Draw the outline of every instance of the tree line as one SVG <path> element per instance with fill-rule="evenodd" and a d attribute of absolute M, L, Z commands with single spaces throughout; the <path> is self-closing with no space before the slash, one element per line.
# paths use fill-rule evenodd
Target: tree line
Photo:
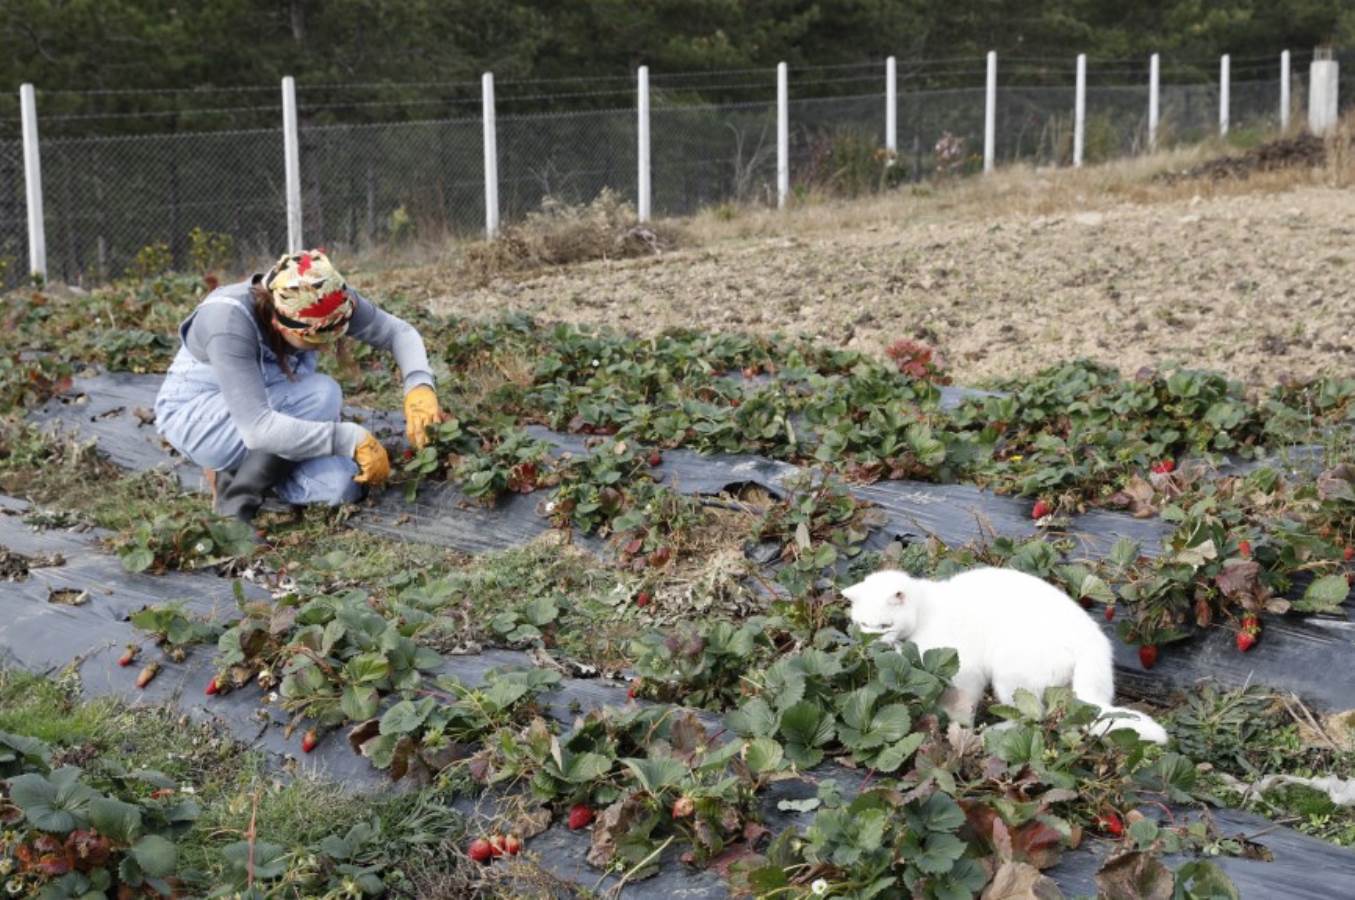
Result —
<path fill-rule="evenodd" d="M 276 86 L 282 74 L 295 75 L 316 115 L 342 122 L 416 118 L 432 95 L 473 116 L 478 74 L 491 69 L 504 81 L 532 79 L 517 95 L 569 94 L 573 106 L 617 105 L 633 67 L 647 63 L 655 73 L 736 70 L 787 61 L 793 66 L 827 66 L 883 59 L 974 59 L 992 49 L 1037 71 L 1041 61 L 1061 65 L 1079 51 L 1096 60 L 1126 60 L 1125 77 L 1153 51 L 1206 79 L 1216 72 L 1218 54 L 1228 52 L 1240 59 L 1264 59 L 1285 46 L 1304 56 L 1316 45 L 1355 45 L 1355 6 L 1324 0 L 902 0 L 283 0 L 219 0 L 196 4 L 177 0 L 0 0 L 0 70 L 9 100 L 0 110 L 7 126 L 17 120 L 16 90 L 21 82 L 34 82 L 43 93 L 42 112 L 71 117 L 54 121 L 62 134 L 197 129 L 203 119 L 180 119 L 174 111 L 190 106 L 226 110 L 206 125 L 226 125 L 275 120 Z M 244 86 L 257 86 L 255 92 L 104 94 L 86 92 Z M 707 100 L 731 88 L 716 78 L 686 86 Z M 615 97 L 593 85 L 565 80 L 617 76 Z"/>

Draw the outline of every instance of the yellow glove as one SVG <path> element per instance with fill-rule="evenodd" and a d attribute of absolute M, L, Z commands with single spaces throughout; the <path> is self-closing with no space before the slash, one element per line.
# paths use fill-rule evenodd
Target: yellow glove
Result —
<path fill-rule="evenodd" d="M 369 431 L 355 448 L 354 459 L 360 470 L 353 480 L 358 483 L 374 487 L 383 484 L 390 475 L 390 462 L 385 448 Z"/>
<path fill-rule="evenodd" d="M 407 438 L 414 449 L 421 449 L 428 443 L 427 428 L 443 421 L 444 416 L 439 407 L 438 399 L 433 389 L 427 385 L 418 385 L 409 391 L 405 398 L 404 405 Z"/>

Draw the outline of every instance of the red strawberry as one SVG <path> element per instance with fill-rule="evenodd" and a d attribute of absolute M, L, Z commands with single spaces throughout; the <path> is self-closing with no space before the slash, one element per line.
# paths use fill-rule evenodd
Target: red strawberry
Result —
<path fill-rule="evenodd" d="M 1151 471 L 1158 474 L 1168 474 L 1174 470 L 1174 461 L 1170 459 L 1165 459 L 1151 466 Z"/>
<path fill-rule="evenodd" d="M 1259 618 L 1254 614 L 1247 614 L 1242 617 L 1241 628 L 1235 637 L 1237 649 L 1241 652 L 1247 652 L 1258 642 L 1261 632 Z"/>
<path fill-rule="evenodd" d="M 130 666 L 138 654 L 140 648 L 136 645 L 128 645 L 117 661 L 119 666 L 124 667 Z"/>
<path fill-rule="evenodd" d="M 315 729 L 309 729 L 303 736 L 301 743 L 301 749 L 306 753 L 310 753 L 314 750 L 318 743 L 318 735 Z"/>
<path fill-rule="evenodd" d="M 1158 647 L 1154 644 L 1145 644 L 1138 647 L 1138 653 L 1141 664 L 1145 669 L 1150 669 L 1154 667 L 1157 661 L 1158 655 Z"/>
<path fill-rule="evenodd" d="M 173 795 L 175 791 L 173 788 L 159 788 L 151 792 L 150 798 L 155 800 L 164 799 Z"/>
<path fill-rule="evenodd" d="M 503 835 L 497 834 L 492 834 L 489 839 L 489 843 L 492 855 L 496 858 L 501 856 L 506 852 L 505 839 Z"/>
<path fill-rule="evenodd" d="M 1094 824 L 1106 832 L 1117 838 L 1123 835 L 1124 831 L 1124 827 L 1123 822 L 1118 814 L 1111 812 L 1097 817 Z"/>
<path fill-rule="evenodd" d="M 468 848 L 468 855 L 474 861 L 480 863 L 486 863 L 490 861 L 493 854 L 492 848 L 489 842 L 483 839 L 477 839 L 472 841 Z"/>
<path fill-rule="evenodd" d="M 1037 520 L 1043 518 L 1048 515 L 1053 511 L 1052 505 L 1044 499 L 1036 500 L 1031 513 L 1032 518 Z"/>
<path fill-rule="evenodd" d="M 635 699 L 638 695 L 643 683 L 640 678 L 634 678 L 629 684 L 627 695 L 628 699 Z"/>
<path fill-rule="evenodd" d="M 694 800 L 690 797 L 684 795 L 675 800 L 672 809 L 672 815 L 674 819 L 683 818 L 691 815 L 694 811 Z"/>
<path fill-rule="evenodd" d="M 142 669 L 137 678 L 136 685 L 139 688 L 145 688 L 155 677 L 160 669 L 160 664 L 156 662 L 151 662 Z"/>
<path fill-rule="evenodd" d="M 1250 558 L 1252 550 L 1249 540 L 1243 538 L 1238 545 L 1238 551 L 1240 556 L 1244 558 Z"/>
<path fill-rule="evenodd" d="M 1349 546 L 1349 545 L 1343 548 L 1343 557 L 1346 562 L 1349 562 L 1355 559 L 1355 546 Z"/>
<path fill-rule="evenodd" d="M 217 695 L 220 691 L 220 687 L 217 678 L 213 677 L 209 682 L 205 690 L 206 695 L 211 696 Z"/>
<path fill-rule="evenodd" d="M 415 454 L 413 448 L 406 448 L 403 453 L 403 457 L 405 460 L 409 460 L 413 458 Z"/>
<path fill-rule="evenodd" d="M 1107 605 L 1104 609 L 1104 617 L 1107 622 L 1113 621 L 1116 613 L 1116 609 L 1114 605 Z"/>
<path fill-rule="evenodd" d="M 510 855 L 516 855 L 522 850 L 522 843 L 519 838 L 513 835 L 509 835 L 504 838 L 504 849 Z"/>
<path fill-rule="evenodd" d="M 577 830 L 586 827 L 593 821 L 594 815 L 592 808 L 585 804 L 579 803 L 570 808 L 568 815 L 568 827 L 572 830 Z"/>
<path fill-rule="evenodd" d="M 651 596 L 648 592 L 642 591 L 636 595 L 635 602 L 637 607 L 643 608 L 649 605 L 652 600 Z"/>
<path fill-rule="evenodd" d="M 659 451 L 655 450 L 650 453 L 648 457 L 648 464 L 652 467 L 659 466 L 662 462 L 662 456 Z"/>

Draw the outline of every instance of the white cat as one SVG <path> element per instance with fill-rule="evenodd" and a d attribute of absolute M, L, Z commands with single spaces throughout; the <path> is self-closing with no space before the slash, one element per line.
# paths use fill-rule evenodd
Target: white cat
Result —
<path fill-rule="evenodd" d="M 989 683 L 1001 703 L 1011 704 L 1016 690 L 1025 689 L 1040 698 L 1049 686 L 1070 686 L 1080 700 L 1100 707 L 1105 716 L 1092 728 L 1097 734 L 1130 727 L 1146 740 L 1166 744 L 1167 734 L 1160 724 L 1142 713 L 1112 705 L 1114 692 L 1111 643 L 1089 615 L 1064 593 L 1041 579 L 1016 570 L 986 567 L 967 571 L 942 581 L 918 579 L 898 571 L 878 571 L 842 592 L 851 603 L 851 618 L 863 633 L 879 634 L 892 644 L 911 640 L 921 651 L 949 646 L 958 652 L 960 668 L 941 704 L 953 720 L 971 724 L 976 706 Z"/>

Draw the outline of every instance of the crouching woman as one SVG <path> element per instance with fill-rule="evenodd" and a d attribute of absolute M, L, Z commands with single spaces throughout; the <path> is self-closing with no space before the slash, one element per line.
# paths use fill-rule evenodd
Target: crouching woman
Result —
<path fill-rule="evenodd" d="M 340 421 L 343 394 L 334 379 L 316 371 L 317 354 L 332 348 L 343 334 L 392 353 L 403 375 L 407 436 L 417 448 L 427 443 L 427 427 L 442 420 L 423 340 L 413 326 L 383 311 L 347 285 L 322 250 L 285 255 L 267 273 L 212 291 L 180 326 L 181 347 L 158 394 L 155 410 L 158 432 L 188 459 L 203 468 L 217 514 L 251 522 L 269 491 L 288 504 L 340 504 L 358 500 L 367 486 L 378 486 L 390 475 L 387 452 L 369 431 L 358 424 Z"/>

